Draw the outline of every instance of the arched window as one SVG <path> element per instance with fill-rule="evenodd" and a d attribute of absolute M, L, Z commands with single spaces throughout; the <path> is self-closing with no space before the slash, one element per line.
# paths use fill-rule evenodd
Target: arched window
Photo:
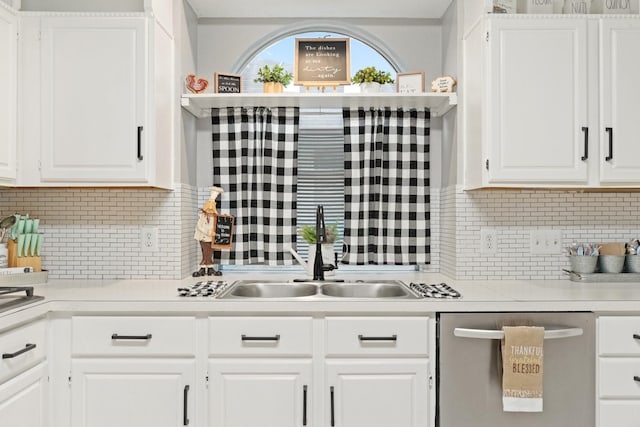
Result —
<path fill-rule="evenodd" d="M 342 236 L 344 222 L 344 143 L 342 109 L 331 110 L 300 110 L 298 150 L 297 212 L 297 222 L 299 230 L 303 225 L 313 225 L 315 221 L 315 207 L 320 204 L 324 206 L 327 227 L 336 224 L 338 229 L 338 236 Z M 257 75 L 257 70 L 265 65 L 281 64 L 286 70 L 293 72 L 295 43 L 295 38 L 350 38 L 350 75 L 352 76 L 360 69 L 371 66 L 383 71 L 390 72 L 393 79 L 400 68 L 392 59 L 389 52 L 383 53 L 372 46 L 354 37 L 334 32 L 299 32 L 280 39 L 255 52 L 248 52 L 245 61 L 237 68 L 242 76 L 243 87 L 242 91 L 246 93 L 259 93 L 263 92 L 262 83 L 254 83 L 254 79 Z M 297 245 L 298 252 L 306 258 L 308 246 L 299 231 Z M 410 266 L 366 266 L 370 269 L 411 270 L 415 268 Z M 334 243 L 335 252 L 339 254 L 342 250 L 342 237 Z M 251 269 L 251 266 L 225 266 L 225 269 L 238 270 Z M 384 85 L 382 91 L 395 92 L 395 85 Z M 292 82 L 287 91 L 303 91 L 303 87 L 295 87 Z M 359 267 L 350 265 L 339 268 L 350 270 Z M 338 86 L 338 92 L 343 92 L 345 88 Z"/>
<path fill-rule="evenodd" d="M 332 32 L 305 32 L 286 37 L 273 43 L 262 50 L 254 54 L 241 71 L 243 84 L 243 92 L 254 93 L 262 92 L 262 84 L 253 82 L 259 68 L 266 65 L 282 64 L 286 70 L 292 72 L 294 67 L 295 38 L 350 38 L 350 63 L 351 77 L 357 70 L 370 66 L 374 66 L 379 70 L 390 72 L 392 76 L 399 70 L 375 48 L 355 38 Z M 339 87 L 338 92 L 343 91 L 343 87 Z M 386 90 L 393 90 L 392 86 Z"/>

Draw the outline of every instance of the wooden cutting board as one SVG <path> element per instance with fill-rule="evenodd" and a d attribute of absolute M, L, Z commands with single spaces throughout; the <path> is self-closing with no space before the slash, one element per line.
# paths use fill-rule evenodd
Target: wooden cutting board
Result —
<path fill-rule="evenodd" d="M 625 251 L 626 245 L 625 243 L 601 243 L 599 253 L 601 255 L 625 255 Z"/>

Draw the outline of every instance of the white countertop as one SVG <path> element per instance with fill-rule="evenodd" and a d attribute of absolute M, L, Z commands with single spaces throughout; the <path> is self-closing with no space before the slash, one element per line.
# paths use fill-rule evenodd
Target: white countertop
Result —
<path fill-rule="evenodd" d="M 186 287 L 202 280 L 223 280 L 230 282 L 249 279 L 270 280 L 292 280 L 301 276 L 293 274 L 278 274 L 234 273 L 218 277 L 190 278 L 179 280 L 52 280 L 45 284 L 35 285 L 35 294 L 45 296 L 44 300 L 0 314 L 0 330 L 9 322 L 13 323 L 52 311 L 63 312 L 104 314 L 111 313 L 162 314 L 167 313 L 200 315 L 277 313 L 282 314 L 359 314 L 363 315 L 386 314 L 425 314 L 438 312 L 499 311 L 584 311 L 626 313 L 640 312 L 640 283 L 582 283 L 565 280 L 533 281 L 518 280 L 492 281 L 457 281 L 438 273 L 378 273 L 366 274 L 338 273 L 337 279 L 355 280 L 359 279 L 396 280 L 430 283 L 444 282 L 462 293 L 462 298 L 441 300 L 425 299 L 410 300 L 320 299 L 307 298 L 285 299 L 215 299 L 208 297 L 179 297 L 177 287 Z"/>

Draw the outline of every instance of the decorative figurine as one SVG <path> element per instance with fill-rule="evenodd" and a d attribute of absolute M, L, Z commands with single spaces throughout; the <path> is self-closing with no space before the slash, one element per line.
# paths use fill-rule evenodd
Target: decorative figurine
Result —
<path fill-rule="evenodd" d="M 224 189 L 217 187 L 210 187 L 210 197 L 201 209 L 199 215 L 194 235 L 194 238 L 200 242 L 202 253 L 202 258 L 200 262 L 200 269 L 192 274 L 193 277 L 208 276 L 214 275 L 219 276 L 223 274 L 219 271 L 215 270 L 213 260 L 214 249 L 212 247 L 212 242 L 214 231 L 214 215 L 217 214 L 216 203 L 216 199 L 218 195 L 224 193 Z"/>
<path fill-rule="evenodd" d="M 203 93 L 207 88 L 209 83 L 206 79 L 198 77 L 193 74 L 188 74 L 186 78 L 186 86 L 188 90 L 195 94 Z"/>

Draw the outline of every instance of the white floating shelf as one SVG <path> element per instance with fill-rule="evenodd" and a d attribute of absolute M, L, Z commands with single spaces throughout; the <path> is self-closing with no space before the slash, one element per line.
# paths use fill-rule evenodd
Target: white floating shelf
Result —
<path fill-rule="evenodd" d="M 210 117 L 212 108 L 265 106 L 263 107 L 289 106 L 314 109 L 369 108 L 377 107 L 429 109 L 433 117 L 438 117 L 443 115 L 457 104 L 457 93 L 431 93 L 409 94 L 385 93 L 285 93 L 275 94 L 253 93 L 251 94 L 183 94 L 181 101 L 182 107 L 198 118 Z"/>

